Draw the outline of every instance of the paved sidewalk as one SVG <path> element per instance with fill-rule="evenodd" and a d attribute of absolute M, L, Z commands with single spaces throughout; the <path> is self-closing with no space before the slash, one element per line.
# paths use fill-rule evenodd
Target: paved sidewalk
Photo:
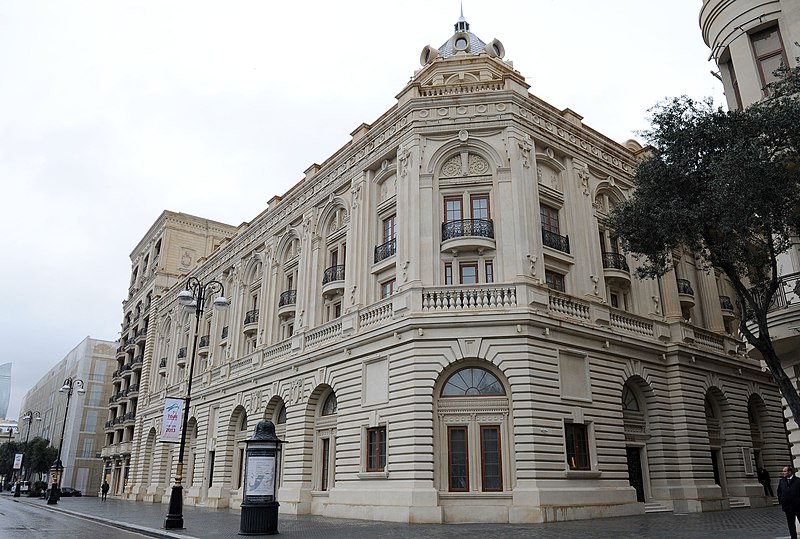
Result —
<path fill-rule="evenodd" d="M 682 515 L 666 513 L 617 518 L 530 525 L 512 524 L 466 524 L 424 525 L 323 518 L 316 516 L 302 516 L 280 515 L 278 528 L 281 536 L 291 538 L 355 539 L 363 538 L 392 539 L 434 539 L 447 538 L 470 539 L 502 538 L 517 539 L 637 539 L 641 538 L 666 539 L 779 539 L 788 537 L 783 514 L 778 507 L 755 509 L 736 509 L 728 511 Z M 240 513 L 226 509 L 214 509 L 184 506 L 184 530 L 163 530 L 163 524 L 167 511 L 167 504 L 147 504 L 109 498 L 105 503 L 94 497 L 62 498 L 56 506 L 48 506 L 45 500 L 34 498 L 12 498 L 7 492 L 0 496 L 0 514 L 4 503 L 26 503 L 44 510 L 52 510 L 110 524 L 153 537 L 213 539 L 238 538 Z"/>

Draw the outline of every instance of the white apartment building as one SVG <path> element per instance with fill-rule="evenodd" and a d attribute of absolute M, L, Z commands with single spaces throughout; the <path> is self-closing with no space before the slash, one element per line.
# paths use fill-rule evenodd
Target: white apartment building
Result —
<path fill-rule="evenodd" d="M 713 57 L 720 69 L 729 109 L 741 109 L 763 98 L 766 94 L 766 85 L 774 79 L 773 71 L 782 65 L 796 67 L 800 56 L 800 3 L 792 0 L 757 1 L 753 0 L 705 0 L 700 15 L 700 23 L 706 44 L 711 48 Z M 781 281 L 772 310 L 768 317 L 775 349 L 788 375 L 794 379 L 796 388 L 800 386 L 800 304 L 800 239 L 796 239 L 793 247 L 777 259 Z M 787 407 L 785 414 L 795 467 L 800 466 L 800 431 Z M 752 348 L 748 351 L 753 358 L 761 359 L 760 353 Z"/>
<path fill-rule="evenodd" d="M 20 439 L 41 437 L 49 440 L 52 447 L 59 448 L 64 469 L 60 486 L 77 488 L 87 495 L 97 495 L 100 489 L 102 464 L 99 456 L 103 443 L 102 429 L 111 383 L 111 373 L 115 365 L 114 352 L 117 343 L 87 337 L 46 373 L 24 396 L 21 402 L 19 424 L 21 428 Z M 83 381 L 84 395 L 74 390 L 67 407 L 67 395 L 60 390 L 68 378 Z M 28 411 L 40 413 L 41 421 L 24 421 L 23 417 Z"/>
<path fill-rule="evenodd" d="M 651 510 L 702 511 L 768 503 L 754 473 L 757 464 L 776 469 L 788 454 L 779 397 L 770 377 L 734 336 L 736 325 L 727 282 L 696 267 L 692 254 L 675 252 L 676 270 L 656 281 L 632 278 L 633 260 L 622 253 L 604 224 L 610 208 L 631 195 L 632 175 L 641 147 L 632 140 L 620 145 L 585 125 L 577 112 L 557 109 L 528 92 L 526 80 L 505 60 L 502 42 L 479 40 L 462 17 L 442 46 L 423 48 L 420 68 L 382 117 L 353 131 L 351 141 L 327 159 L 308 168 L 303 180 L 223 241 L 205 240 L 212 248 L 150 297 L 146 333 L 135 344 L 130 378 L 139 386 L 131 430 L 112 425 L 108 448 L 130 443 L 130 472 L 122 492 L 130 499 L 166 503 L 174 476 L 177 446 L 158 442 L 164 397 L 185 397 L 195 318 L 176 302 L 188 276 L 222 282 L 231 304 L 224 312 L 207 308 L 200 323 L 190 411 L 184 492 L 186 504 L 236 508 L 241 503 L 244 442 L 261 418 L 273 419 L 284 445 L 279 495 L 282 512 L 409 522 L 537 522 L 632 514 Z M 140 296 L 132 295 L 124 307 L 132 326 Z M 179 252 L 189 239 L 176 237 L 171 248 Z M 153 226 L 140 247 L 157 239 Z M 111 405 L 112 421 L 126 410 Z M 134 261 L 134 282 L 142 266 Z"/>

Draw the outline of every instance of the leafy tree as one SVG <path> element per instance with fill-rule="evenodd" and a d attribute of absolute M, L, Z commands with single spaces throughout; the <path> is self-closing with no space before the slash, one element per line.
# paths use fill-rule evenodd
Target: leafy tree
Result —
<path fill-rule="evenodd" d="M 56 462 L 58 450 L 54 447 L 49 447 L 49 440 L 37 436 L 31 440 L 28 444 L 26 455 L 27 463 L 28 477 L 31 478 L 38 473 L 47 473 L 50 467 Z"/>
<path fill-rule="evenodd" d="M 0 476 L 8 476 L 13 475 L 14 472 L 13 467 L 15 454 L 22 452 L 22 445 L 12 441 L 0 444 Z"/>
<path fill-rule="evenodd" d="M 735 289 L 740 309 L 740 329 L 745 338 L 762 356 L 787 402 L 796 422 L 800 426 L 800 396 L 783 368 L 774 348 L 767 322 L 767 313 L 780 286 L 777 257 L 788 250 L 800 232 L 800 68 L 782 71 L 782 78 L 771 86 L 769 96 L 743 110 L 727 111 L 715 107 L 710 100 L 696 101 L 684 96 L 660 104 L 652 109 L 651 129 L 643 134 L 652 147 L 636 169 L 634 195 L 614 209 L 609 224 L 623 241 L 625 248 L 639 256 L 643 264 L 636 270 L 639 277 L 661 276 L 673 266 L 672 249 L 688 248 L 698 256 L 707 271 L 715 268 L 726 275 Z"/>

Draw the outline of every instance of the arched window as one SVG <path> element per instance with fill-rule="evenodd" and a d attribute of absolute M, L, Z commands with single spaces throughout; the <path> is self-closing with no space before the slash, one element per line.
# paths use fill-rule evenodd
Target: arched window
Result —
<path fill-rule="evenodd" d="M 281 404 L 279 410 L 277 414 L 277 419 L 276 423 L 277 425 L 281 425 L 286 423 L 286 410 L 285 405 Z"/>
<path fill-rule="evenodd" d="M 641 411 L 639 403 L 637 398 L 634 392 L 626 385 L 623 389 L 622 396 L 622 402 L 624 410 L 637 412 Z"/>
<path fill-rule="evenodd" d="M 330 393 L 330 394 L 325 401 L 320 415 L 324 416 L 333 415 L 337 413 L 338 408 L 337 401 L 336 397 L 334 393 Z"/>
<path fill-rule="evenodd" d="M 458 371 L 451 376 L 444 385 L 441 395 L 445 397 L 480 396 L 501 396 L 506 394 L 499 380 L 492 373 L 480 368 L 466 368 Z"/>
<path fill-rule="evenodd" d="M 497 376 L 485 368 L 477 367 L 465 367 L 451 374 L 442 385 L 437 404 L 439 421 L 440 463 L 439 470 L 440 490 L 452 492 L 471 492 L 476 490 L 486 492 L 502 492 L 509 481 L 508 426 L 509 405 L 504 385 Z"/>

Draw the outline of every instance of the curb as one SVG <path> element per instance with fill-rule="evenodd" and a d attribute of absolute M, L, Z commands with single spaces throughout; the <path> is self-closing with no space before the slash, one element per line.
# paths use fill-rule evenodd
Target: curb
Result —
<path fill-rule="evenodd" d="M 68 515 L 73 517 L 100 523 L 128 531 L 142 534 L 150 537 L 174 539 L 203 539 L 196 537 L 163 530 L 116 521 L 109 520 L 98 516 L 60 508 L 51 506 L 44 506 L 37 504 L 22 501 L 18 499 L 11 499 L 16 503 L 24 503 L 29 506 L 43 509 Z"/>

